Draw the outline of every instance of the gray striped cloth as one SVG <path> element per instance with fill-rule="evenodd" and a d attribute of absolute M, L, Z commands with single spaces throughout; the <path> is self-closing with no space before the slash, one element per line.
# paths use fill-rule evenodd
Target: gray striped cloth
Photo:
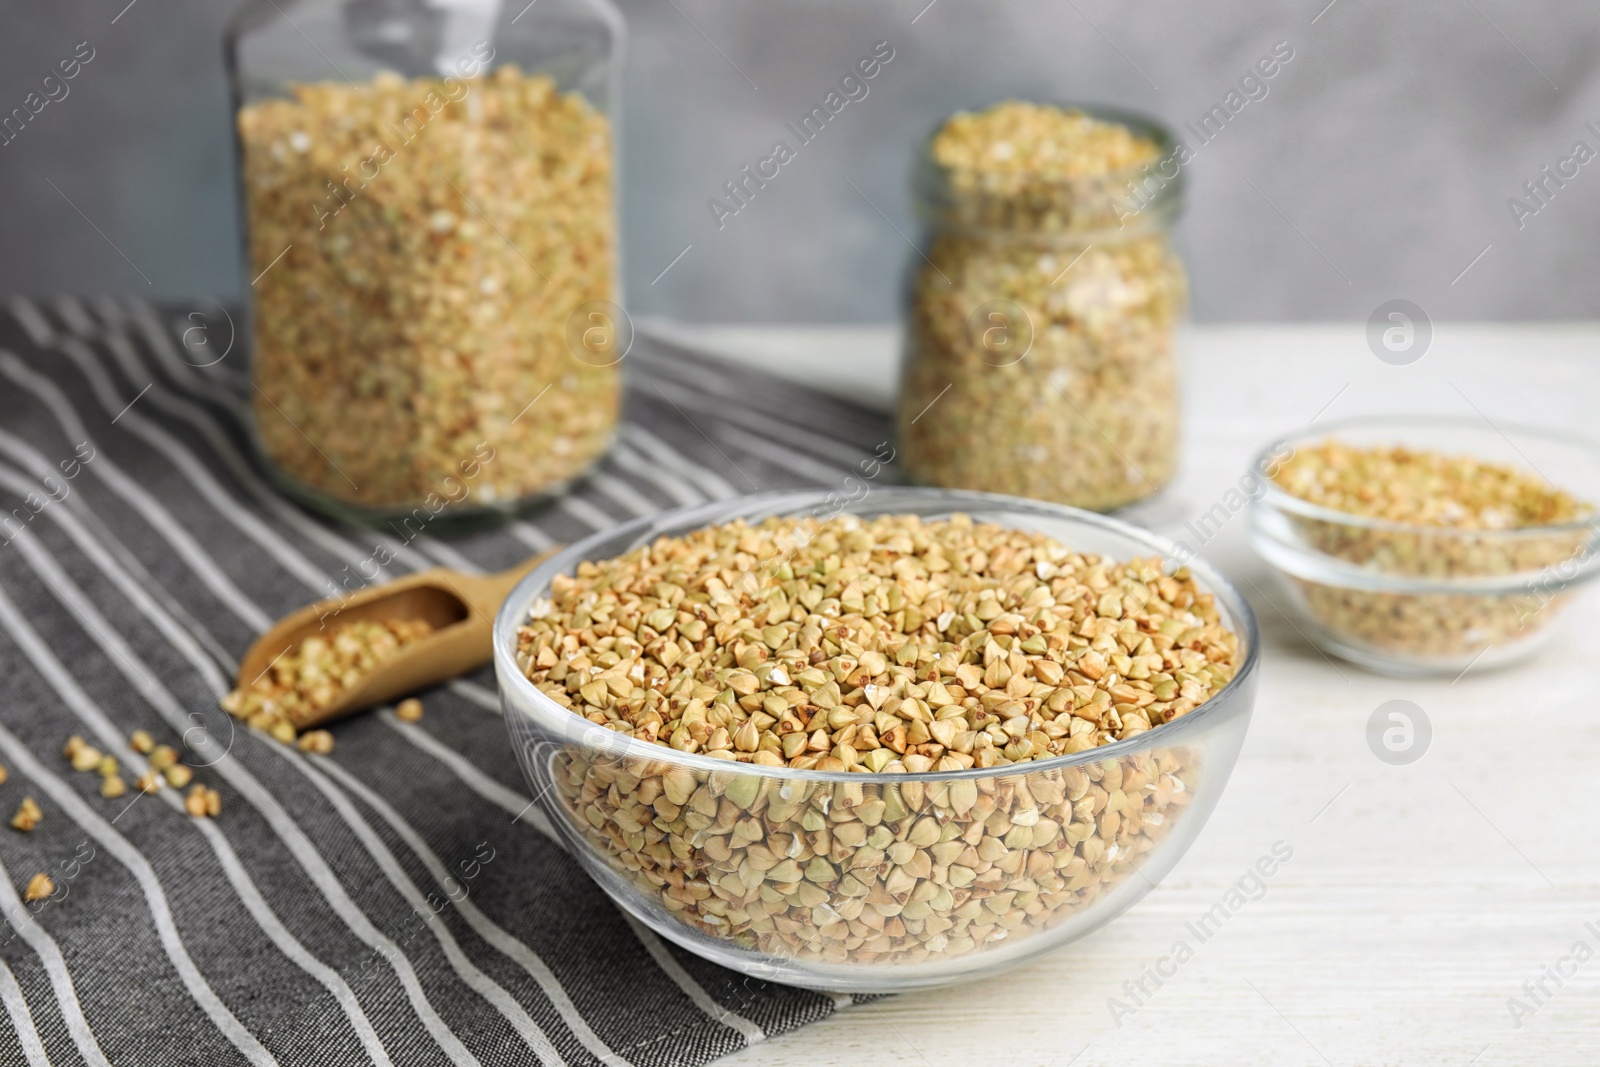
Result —
<path fill-rule="evenodd" d="M 32 795 L 44 817 L 30 834 L 0 826 L 0 1064 L 139 1064 L 699 1064 L 827 1015 L 851 1001 L 750 980 L 678 950 L 622 915 L 538 826 L 506 736 L 489 670 L 427 694 L 424 720 L 407 725 L 386 709 L 336 724 L 333 756 L 308 756 L 244 729 L 216 709 L 245 647 L 273 619 L 327 593 L 329 582 L 385 545 L 396 558 L 389 574 L 438 565 L 487 571 L 633 516 L 760 489 L 836 484 L 889 433 L 879 416 L 639 338 L 630 357 L 625 427 L 614 450 L 580 487 L 520 521 L 451 541 L 331 524 L 296 507 L 271 489 L 247 453 L 242 399 L 250 390 L 236 354 L 202 369 L 228 338 L 191 332 L 228 330 L 219 314 L 124 301 L 12 301 L 0 315 L 0 759 L 0 819 Z M 103 799 L 97 774 L 73 772 L 61 749 L 70 734 L 117 755 L 130 782 L 145 766 L 125 740 L 139 728 L 170 744 L 185 739 L 198 779 L 220 791 L 223 812 L 215 821 L 187 817 L 175 790 Z M 38 871 L 55 881 L 52 897 L 25 904 L 23 889 Z"/>

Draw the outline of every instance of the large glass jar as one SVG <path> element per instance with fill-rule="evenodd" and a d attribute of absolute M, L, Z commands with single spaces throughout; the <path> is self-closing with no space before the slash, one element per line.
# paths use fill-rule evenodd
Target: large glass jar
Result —
<path fill-rule="evenodd" d="M 622 21 L 607 0 L 552 0 L 503 6 L 496 0 L 256 0 L 232 23 L 226 43 L 235 96 L 253 339 L 253 401 L 259 445 L 290 488 L 332 511 L 389 516 L 510 507 L 574 479 L 607 449 L 620 411 L 620 361 L 631 335 L 619 304 L 613 187 Z"/>
<path fill-rule="evenodd" d="M 1186 275 L 1168 240 L 1182 195 L 1181 157 L 1168 132 L 1149 120 L 1118 113 L 1010 103 L 976 114 L 958 113 L 930 138 L 919 164 L 914 190 L 919 212 L 930 231 L 925 254 L 912 259 L 907 351 L 899 413 L 902 458 L 911 479 L 925 484 L 1008 493 L 1098 510 L 1114 509 L 1150 495 L 1172 479 L 1178 446 L 1179 396 L 1173 330 L 1187 306 Z"/>

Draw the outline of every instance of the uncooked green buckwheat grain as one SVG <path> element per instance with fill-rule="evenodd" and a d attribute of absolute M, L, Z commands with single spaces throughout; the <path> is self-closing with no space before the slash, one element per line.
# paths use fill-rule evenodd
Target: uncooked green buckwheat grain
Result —
<path fill-rule="evenodd" d="M 1128 175 L 1158 155 L 1156 143 L 1122 125 L 1056 107 L 1010 102 L 979 113 L 956 114 L 932 140 L 929 151 L 936 193 L 923 192 L 934 238 L 912 281 L 908 354 L 899 411 L 902 454 L 909 476 L 926 484 L 1002 492 L 1106 511 L 1148 495 L 1168 482 L 1174 471 L 1180 414 L 1172 331 L 1188 300 L 1184 268 L 1170 247 L 1159 210 L 1125 219 Z"/>
<path fill-rule="evenodd" d="M 1167 576 L 1155 558 L 1124 563 L 1078 554 L 1044 536 L 957 518 L 943 522 L 901 517 L 783 520 L 712 527 L 559 577 L 519 634 L 518 662 L 543 692 L 597 724 L 676 749 L 744 762 L 826 770 L 921 771 L 988 767 L 1073 752 L 1127 737 L 1183 715 L 1225 685 L 1232 673 L 1238 643 L 1185 572 Z"/>
<path fill-rule="evenodd" d="M 37 803 L 31 796 L 25 796 L 22 800 L 10 823 L 11 827 L 22 832 L 31 832 L 42 819 L 42 812 Z"/>
<path fill-rule="evenodd" d="M 1533 572 L 1575 557 L 1593 531 L 1585 527 L 1535 531 L 1577 523 L 1595 514 L 1593 508 L 1535 474 L 1470 457 L 1392 446 L 1365 447 L 1332 439 L 1298 449 L 1272 476 L 1279 486 L 1294 497 L 1353 517 L 1351 521 L 1304 515 L 1290 516 L 1299 534 L 1314 548 L 1346 562 L 1390 574 L 1436 579 L 1491 577 Z M 1427 658 L 1460 659 L 1500 643 L 1525 637 L 1548 622 L 1566 598 L 1559 594 L 1543 602 L 1535 596 L 1441 592 L 1393 594 L 1294 579 L 1311 617 L 1345 638 L 1385 652 Z"/>
<path fill-rule="evenodd" d="M 1359 447 L 1331 439 L 1299 450 L 1275 469 L 1274 480 L 1292 495 L 1322 507 L 1392 523 L 1462 530 L 1496 530 L 1525 529 L 1571 522 L 1594 510 L 1533 474 L 1468 456 L 1444 454 L 1399 446 Z"/>
<path fill-rule="evenodd" d="M 383 661 L 401 653 L 403 648 L 430 635 L 434 628 L 426 620 L 395 618 L 375 620 L 356 620 L 338 625 L 326 635 L 314 634 L 274 660 L 262 675 L 246 686 L 231 691 L 220 701 L 224 710 L 288 744 L 296 740 L 297 730 Z"/>
<path fill-rule="evenodd" d="M 609 122 L 577 93 L 559 93 L 552 79 L 506 68 L 455 83 L 382 74 L 368 84 L 297 84 L 290 99 L 267 99 L 241 108 L 238 121 L 255 306 L 254 403 L 262 442 L 270 458 L 297 481 L 338 500 L 374 508 L 406 510 L 435 497 L 489 505 L 549 489 L 576 476 L 606 447 L 620 406 L 620 374 L 607 360 L 579 359 L 568 345 L 569 320 L 585 303 L 613 300 L 614 226 Z"/>
<path fill-rule="evenodd" d="M 517 662 L 542 693 L 597 725 L 668 748 L 727 761 L 726 774 L 573 746 L 557 754 L 556 787 L 573 825 L 643 892 L 700 932 L 771 953 L 833 962 L 916 961 L 970 952 L 1053 925 L 1125 878 L 1180 816 L 1200 771 L 1188 749 L 1172 746 L 1062 769 L 1029 770 L 1034 761 L 1135 736 L 1190 712 L 1228 684 L 1240 659 L 1239 643 L 1186 571 L 1165 575 L 1157 559 L 1122 562 L 1077 553 L 1042 535 L 953 519 L 845 516 L 826 521 L 773 519 L 754 527 L 738 522 L 667 539 L 557 579 L 518 633 Z M 1017 773 L 951 782 L 904 780 L 899 773 L 1009 766 Z M 765 776 L 747 765 L 866 773 L 833 783 Z"/>

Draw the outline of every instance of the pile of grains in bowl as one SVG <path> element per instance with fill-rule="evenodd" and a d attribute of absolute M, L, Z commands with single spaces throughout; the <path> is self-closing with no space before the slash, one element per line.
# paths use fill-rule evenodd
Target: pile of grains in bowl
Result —
<path fill-rule="evenodd" d="M 1231 678 L 1239 655 L 1237 640 L 1187 574 L 1167 575 L 1156 558 L 1122 563 L 1074 552 L 1044 535 L 971 522 L 886 515 L 875 519 L 771 520 L 754 527 L 739 522 L 662 540 L 611 561 L 581 564 L 575 577 L 560 576 L 519 633 L 518 663 L 543 693 L 597 724 L 672 748 L 745 762 L 805 769 L 893 772 L 983 768 L 1071 753 L 1132 736 L 1185 714 L 1219 691 Z"/>
<path fill-rule="evenodd" d="M 1157 141 L 1121 123 L 1047 105 L 1007 102 L 980 112 L 955 114 L 931 139 L 919 194 L 934 235 L 924 261 L 915 262 L 908 327 L 908 354 L 898 416 L 903 460 L 911 480 L 931 485 L 987 490 L 1106 511 L 1145 497 L 1169 481 L 1176 467 L 1180 400 L 1172 332 L 1187 303 L 1187 276 L 1165 233 L 1167 214 L 1154 207 L 1130 219 L 1129 176 L 1161 155 Z M 1176 188 L 1160 202 L 1176 203 Z"/>
<path fill-rule="evenodd" d="M 1593 517 L 1595 509 L 1536 474 L 1475 458 L 1396 446 L 1358 446 L 1332 439 L 1299 449 L 1273 473 L 1276 484 L 1295 498 L 1352 517 L 1350 522 L 1333 517 L 1291 516 L 1297 530 L 1313 548 L 1345 562 L 1394 575 L 1432 579 L 1473 578 L 1514 575 L 1560 564 L 1580 553 L 1593 530 L 1575 525 Z M 1528 633 L 1552 616 L 1562 594 L 1547 602 L 1535 596 L 1443 592 L 1399 593 L 1366 590 L 1295 579 L 1311 615 L 1333 631 L 1383 651 L 1429 658 L 1459 658 Z"/>
<path fill-rule="evenodd" d="M 1182 818 L 1204 768 L 1192 747 L 1175 743 L 1060 769 L 1036 761 L 1137 736 L 1194 710 L 1228 684 L 1243 657 L 1238 640 L 1187 573 L 1164 574 L 1158 560 L 1114 561 L 1073 551 L 1046 536 L 977 523 L 959 515 L 944 521 L 905 516 L 738 522 L 662 540 L 555 581 L 518 633 L 517 664 L 544 694 L 594 723 L 667 748 L 725 760 L 728 772 L 695 770 L 664 757 L 612 758 L 602 746 L 566 745 L 548 765 L 567 823 L 651 904 L 699 933 L 770 955 L 826 964 L 917 963 L 988 950 L 1060 924 L 1127 879 Z M 855 773 L 830 782 L 761 773 L 779 767 Z M 972 778 L 924 781 L 899 773 L 1001 768 Z"/>
<path fill-rule="evenodd" d="M 1324 508 L 1398 524 L 1486 530 L 1519 529 L 1562 524 L 1583 518 L 1594 510 L 1543 479 L 1500 464 L 1400 446 L 1357 447 L 1331 439 L 1301 450 L 1278 466 L 1273 478 L 1291 495 Z"/>

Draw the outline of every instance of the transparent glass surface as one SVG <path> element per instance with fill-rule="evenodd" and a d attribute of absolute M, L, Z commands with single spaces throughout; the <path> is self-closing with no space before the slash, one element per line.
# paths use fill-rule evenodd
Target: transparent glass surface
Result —
<path fill-rule="evenodd" d="M 1187 310 L 1188 279 L 1168 235 L 1182 204 L 1184 179 L 1170 132 L 1147 118 L 1106 108 L 1079 108 L 1099 119 L 1127 126 L 1158 145 L 1157 163 L 1100 177 L 1045 181 L 1026 173 L 953 171 L 934 160 L 930 138 L 918 163 L 913 195 L 930 237 L 909 261 L 907 334 L 898 417 L 902 461 L 911 480 L 927 485 L 1002 492 L 1106 512 L 1149 496 L 1170 482 L 1177 466 L 1180 400 L 1174 329 Z"/>
<path fill-rule="evenodd" d="M 1395 523 L 1331 510 L 1292 496 L 1271 480 L 1251 511 L 1251 543 L 1276 573 L 1312 640 L 1331 653 L 1380 672 L 1410 675 L 1455 675 L 1470 667 L 1485 668 L 1517 662 L 1539 648 L 1578 589 L 1600 573 L 1600 517 L 1593 515 L 1561 525 L 1502 530 L 1456 529 Z M 1600 448 L 1582 438 L 1544 429 L 1489 422 L 1481 418 L 1411 416 L 1362 418 L 1331 422 L 1298 433 L 1263 450 L 1253 469 L 1266 471 L 1290 449 L 1332 439 L 1357 447 L 1396 446 L 1475 458 L 1528 472 L 1592 506 L 1600 502 Z"/>
<path fill-rule="evenodd" d="M 541 0 L 536 4 L 473 0 L 258 0 L 235 18 L 226 43 L 235 101 L 257 445 L 280 480 L 310 502 L 347 517 L 432 519 L 520 506 L 579 477 L 609 446 L 620 410 L 620 363 L 631 337 L 618 288 L 614 183 L 623 25 L 608 0 Z"/>
<path fill-rule="evenodd" d="M 1133 738 L 1073 755 L 988 769 L 912 774 L 820 772 L 733 762 L 659 746 L 591 724 L 539 692 L 515 663 L 517 631 L 533 602 L 547 596 L 554 575 L 572 573 L 581 561 L 611 558 L 660 538 L 728 521 L 834 512 L 825 490 L 764 495 L 664 513 L 601 532 L 560 552 L 527 576 L 508 598 L 495 623 L 495 667 L 511 738 L 538 803 L 568 848 L 618 905 L 662 935 L 709 959 L 751 975 L 817 989 L 886 992 L 942 984 L 1000 971 L 1087 934 L 1133 905 L 1177 863 L 1212 811 L 1233 767 L 1248 724 L 1255 692 L 1259 644 L 1254 617 L 1239 592 L 1203 562 L 1189 564 L 1199 584 L 1216 598 L 1224 623 L 1240 636 L 1243 660 L 1234 678 L 1217 696 L 1184 716 Z M 844 510 L 857 515 L 913 514 L 932 519 L 963 511 L 979 521 L 1046 533 L 1074 549 L 1122 559 L 1169 555 L 1172 543 L 1124 523 L 1064 507 L 989 494 L 883 487 Z"/>

